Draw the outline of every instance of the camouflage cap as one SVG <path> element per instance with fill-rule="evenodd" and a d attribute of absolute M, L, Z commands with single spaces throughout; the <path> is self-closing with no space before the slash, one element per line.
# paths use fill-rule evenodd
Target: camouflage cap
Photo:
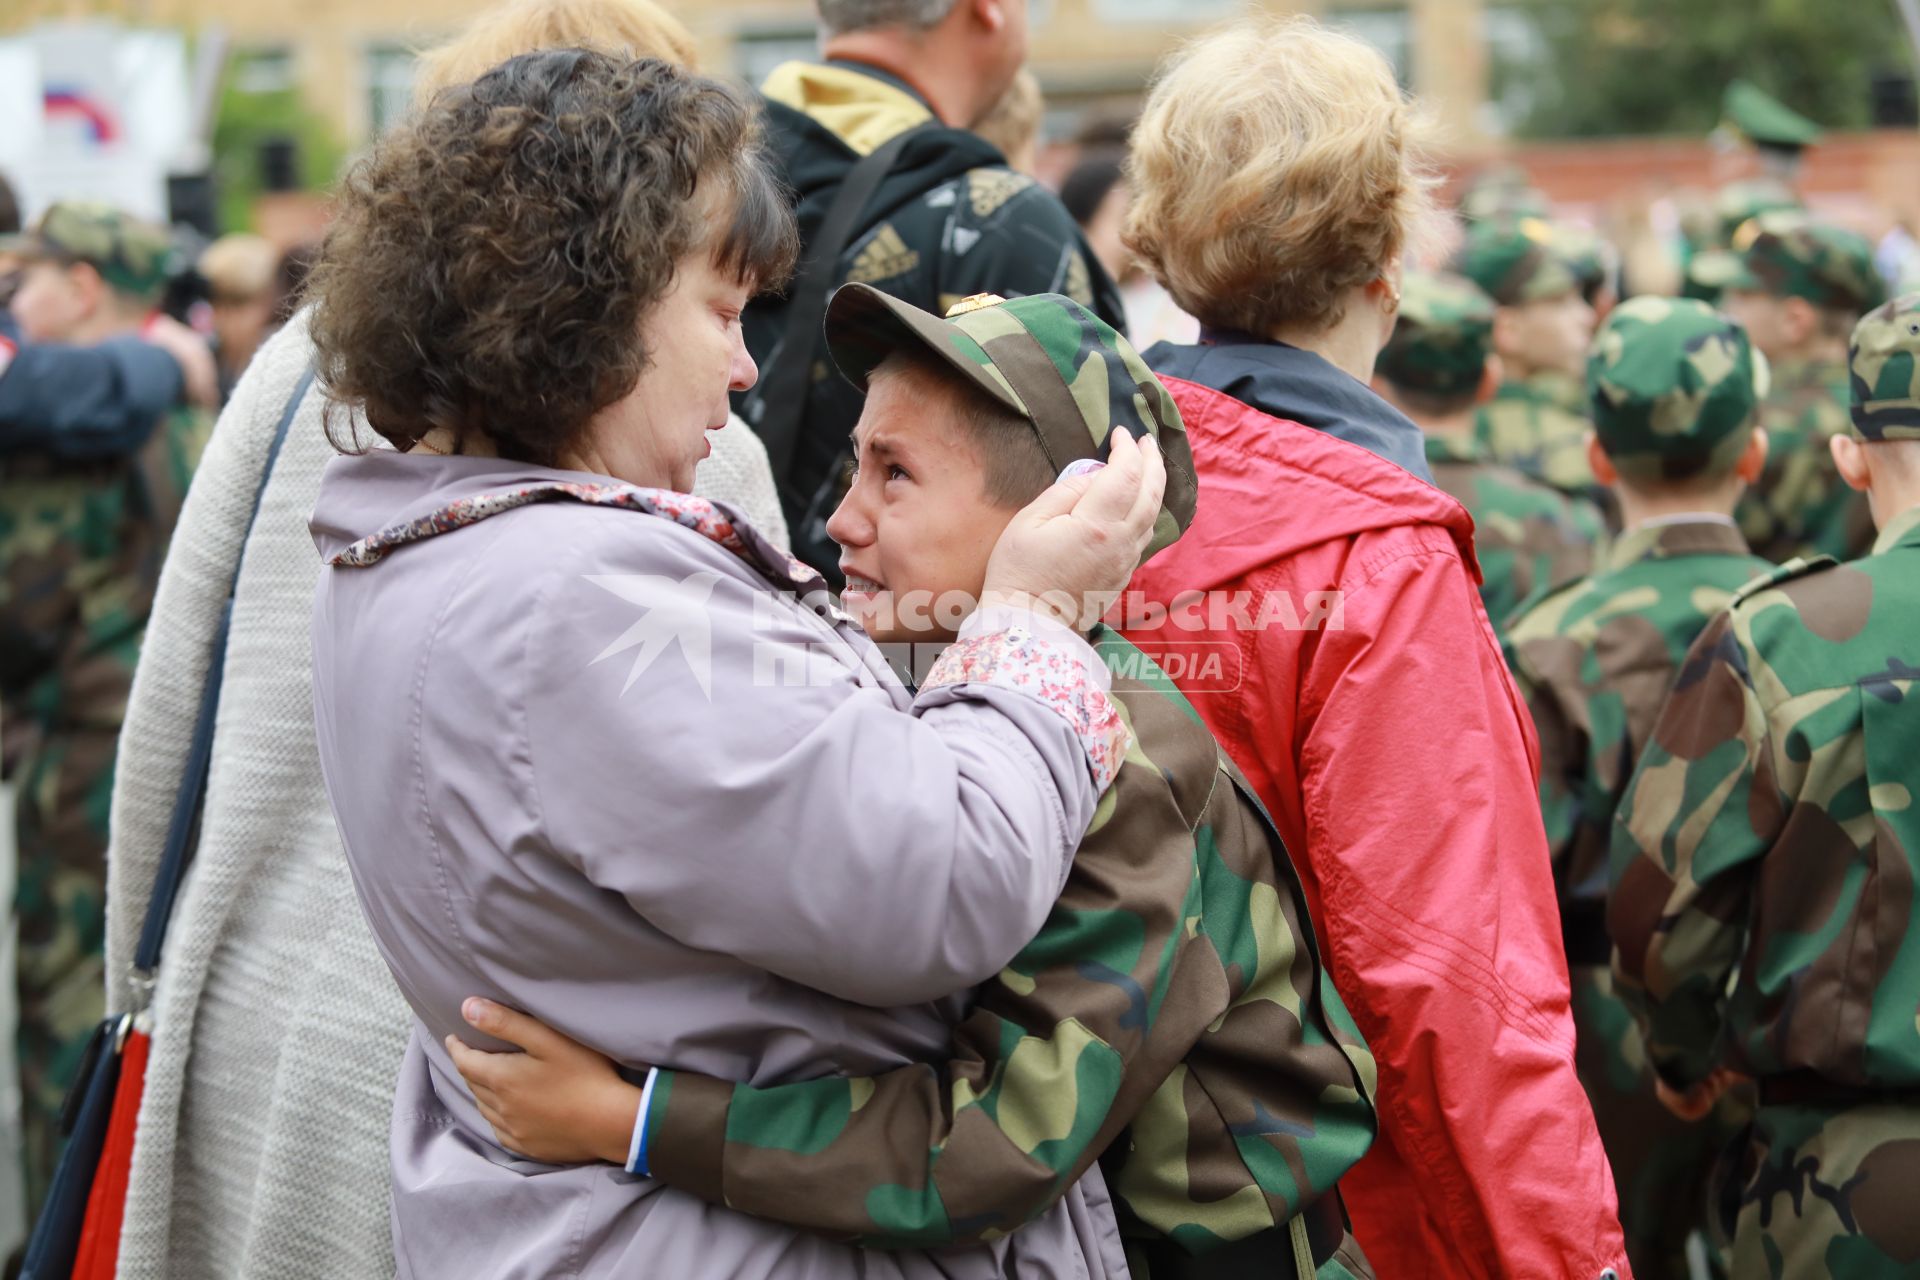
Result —
<path fill-rule="evenodd" d="M 1729 283 L 1741 277 L 1743 273 L 1740 255 L 1724 249 L 1706 249 L 1693 254 L 1687 264 L 1680 295 L 1716 306 Z"/>
<path fill-rule="evenodd" d="M 1055 473 L 1079 458 L 1105 459 L 1112 429 L 1156 437 L 1167 468 L 1161 513 L 1143 560 L 1175 541 L 1193 520 L 1198 487 L 1184 424 L 1173 399 L 1128 341 L 1086 308 L 1061 294 L 1042 294 L 1012 299 L 982 294 L 962 300 L 942 319 L 862 283 L 838 288 L 827 308 L 825 330 L 829 352 L 843 375 L 864 393 L 873 370 L 898 348 L 917 345 L 929 351 L 991 397 L 1031 422 Z"/>
<path fill-rule="evenodd" d="M 1462 187 L 1458 203 L 1458 213 L 1469 223 L 1526 216 L 1545 218 L 1550 210 L 1550 202 L 1544 193 L 1533 187 L 1525 170 L 1511 164 L 1496 164 L 1481 170 Z"/>
<path fill-rule="evenodd" d="M 1479 224 L 1472 228 L 1450 267 L 1453 271 L 1470 279 L 1502 306 L 1555 298 L 1580 289 L 1580 280 L 1570 265 L 1553 249 L 1551 226 L 1539 218 L 1518 218 Z"/>
<path fill-rule="evenodd" d="M 1797 194 L 1783 183 L 1772 179 L 1753 179 L 1728 184 L 1715 195 L 1714 210 L 1721 245 L 1745 250 L 1754 233 L 1747 225 L 1764 215 L 1774 213 L 1804 212 L 1804 206 Z"/>
<path fill-rule="evenodd" d="M 1844 228 L 1815 222 L 1798 213 L 1778 212 L 1761 215 L 1750 224 L 1753 234 L 1749 244 L 1734 246 L 1742 250 L 1740 271 L 1726 284 L 1727 289 L 1756 291 L 1783 297 L 1800 297 L 1822 308 L 1862 313 L 1885 301 L 1885 287 L 1874 262 L 1873 246 L 1863 237 Z"/>
<path fill-rule="evenodd" d="M 1409 273 L 1403 281 L 1400 309 L 1393 334 L 1379 356 L 1375 367 L 1379 375 L 1398 387 L 1440 395 L 1456 395 L 1471 392 L 1481 384 L 1492 348 L 1493 302 L 1474 282 L 1456 274 Z"/>
<path fill-rule="evenodd" d="M 1598 331 L 1588 359 L 1588 386 L 1597 438 L 1622 476 L 1634 480 L 1680 479 L 1723 472 L 1734 464 L 1748 440 L 1769 381 L 1764 357 L 1753 348 L 1743 327 L 1697 300 L 1639 296 L 1618 306 Z"/>
<path fill-rule="evenodd" d="M 1550 222 L 1547 244 L 1571 269 L 1580 283 L 1582 290 L 1590 295 L 1612 277 L 1619 264 L 1619 253 L 1612 243 L 1594 229 L 1563 222 Z"/>
<path fill-rule="evenodd" d="M 174 264 L 174 248 L 166 231 L 105 204 L 87 201 L 68 201 L 51 205 L 29 232 L 0 241 L 0 249 L 26 258 L 89 263 L 114 290 L 145 300 L 157 299 L 164 289 Z"/>
<path fill-rule="evenodd" d="M 1877 441 L 1920 439 L 1920 293 L 1911 293 L 1885 303 L 1865 316 L 1854 329 L 1850 350 L 1851 417 L 1853 434 L 1864 440 Z"/>

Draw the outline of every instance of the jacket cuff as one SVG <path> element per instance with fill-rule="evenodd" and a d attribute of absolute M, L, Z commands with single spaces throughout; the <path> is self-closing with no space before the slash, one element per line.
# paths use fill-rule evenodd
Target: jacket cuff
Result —
<path fill-rule="evenodd" d="M 727 1118 L 733 1089 L 731 1082 L 662 1070 L 654 1076 L 644 1118 L 647 1175 L 714 1204 L 724 1204 L 722 1181 Z"/>
<path fill-rule="evenodd" d="M 1017 611 L 1000 611 L 1014 615 L 1004 620 L 1012 624 L 980 633 L 966 626 L 957 641 L 944 650 L 921 685 L 922 692 L 946 685 L 980 683 L 1007 689 L 1036 699 L 1067 721 L 1084 749 L 1097 790 L 1103 793 L 1111 784 L 1131 744 L 1132 738 L 1108 692 L 1112 676 L 1089 643 L 1059 624 Z M 987 627 L 1003 619 L 981 620 Z"/>

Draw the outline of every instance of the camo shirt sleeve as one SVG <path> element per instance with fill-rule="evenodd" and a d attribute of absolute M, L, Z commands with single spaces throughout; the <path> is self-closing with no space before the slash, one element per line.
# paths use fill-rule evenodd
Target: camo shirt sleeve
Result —
<path fill-rule="evenodd" d="M 1047 1208 L 1086 1171 L 1226 1006 L 1225 983 L 1210 946 L 1186 925 L 1200 913 L 1200 883 L 1194 837 L 1161 776 L 1136 748 L 1129 752 L 1079 851 L 1062 897 L 1038 936 L 999 975 L 980 987 L 973 1012 L 954 1029 L 951 1060 L 939 1067 L 913 1064 L 870 1078 L 833 1078 L 759 1088 L 664 1071 L 656 1075 L 646 1117 L 647 1173 L 714 1203 L 876 1247 L 928 1247 L 993 1237 L 1015 1229 Z"/>
<path fill-rule="evenodd" d="M 1730 974 L 1738 961 L 1755 874 L 1788 808 L 1776 773 L 1772 725 L 1754 681 L 1752 660 L 1740 640 L 1735 611 L 1718 614 L 1691 648 L 1618 811 L 1610 848 L 1609 931 L 1615 943 L 1615 989 L 1642 1022 L 1653 1067 L 1671 1084 L 1682 1089 L 1705 1078 L 1715 1063 Z"/>
<path fill-rule="evenodd" d="M 1517 618 L 1511 635 L 1503 644 L 1504 655 L 1534 724 L 1540 748 L 1539 797 L 1550 857 L 1556 869 L 1563 867 L 1578 825 L 1581 782 L 1584 776 L 1587 751 L 1586 736 L 1570 714 L 1554 684 L 1538 675 L 1528 657 L 1528 643 L 1540 639 L 1530 625 L 1531 613 Z"/>

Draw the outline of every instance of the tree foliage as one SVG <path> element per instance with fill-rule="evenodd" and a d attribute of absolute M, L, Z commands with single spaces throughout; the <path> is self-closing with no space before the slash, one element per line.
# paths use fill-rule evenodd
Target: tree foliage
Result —
<path fill-rule="evenodd" d="M 253 205 L 265 188 L 261 148 L 272 142 L 292 143 L 296 161 L 296 180 L 302 190 L 321 190 L 331 185 L 347 152 L 322 117 L 309 107 L 296 88 L 290 86 L 262 91 L 247 88 L 231 67 L 222 85 L 212 142 L 221 231 L 251 230 Z"/>
<path fill-rule="evenodd" d="M 1517 0 L 1544 44 L 1543 56 L 1498 66 L 1495 79 L 1528 105 L 1517 125 L 1522 134 L 1552 137 L 1706 132 L 1719 122 L 1721 93 L 1729 81 L 1743 76 L 1828 129 L 1863 128 L 1869 124 L 1873 77 L 1913 73 L 1911 46 L 1892 0 L 1560 0 Z"/>

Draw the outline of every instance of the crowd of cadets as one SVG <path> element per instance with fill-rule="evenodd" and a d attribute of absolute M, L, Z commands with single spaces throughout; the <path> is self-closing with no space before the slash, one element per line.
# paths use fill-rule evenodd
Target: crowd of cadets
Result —
<path fill-rule="evenodd" d="M 1412 271 L 1373 388 L 1423 427 L 1434 480 L 1473 516 L 1484 603 L 1538 730 L 1541 802 L 1561 904 L 1578 1037 L 1577 1061 L 1613 1166 L 1632 1263 L 1642 1280 L 1683 1277 L 1703 1247 L 1735 1276 L 1825 1275 L 1833 1261 L 1819 1239 L 1774 1239 L 1767 1204 L 1780 1191 L 1818 1207 L 1837 1235 L 1890 1225 L 1920 1171 L 1915 960 L 1905 942 L 1914 886 L 1880 844 L 1914 846 L 1911 792 L 1920 731 L 1906 707 L 1917 669 L 1901 658 L 1920 633 L 1920 509 L 1880 514 L 1841 477 L 1829 441 L 1920 439 L 1920 299 L 1889 303 L 1868 242 L 1809 214 L 1778 182 L 1745 183 L 1724 192 L 1716 235 L 1690 252 L 1682 297 L 1615 297 L 1617 259 L 1591 234 L 1554 223 L 1545 198 L 1501 172 L 1465 192 L 1462 241 L 1443 271 Z M 116 735 L 169 530 L 210 419 L 183 399 L 141 449 L 112 458 L 64 458 L 44 448 L 10 454 L 0 475 L 0 640 L 7 776 L 19 793 L 20 1042 L 32 1179 L 44 1180 L 54 1151 L 53 1116 L 100 1008 L 103 867 Z M 68 203 L 6 248 L 19 288 L 8 358 L 21 340 L 87 343 L 137 331 L 165 284 L 166 236 L 114 211 Z M 1878 1255 L 1847 1275 L 1896 1274 Z"/>
<path fill-rule="evenodd" d="M 1447 271 L 1409 275 L 1396 328 L 1377 365 L 1375 388 L 1423 427 L 1435 480 L 1473 514 L 1484 601 L 1540 737 L 1540 799 L 1560 901 L 1578 1037 L 1577 1063 L 1612 1164 L 1630 1256 L 1642 1280 L 1693 1276 L 1690 1245 L 1735 1276 L 1910 1275 L 1884 1256 L 1845 1270 L 1830 1253 L 1838 1237 L 1898 1222 L 1892 1188 L 1920 1176 L 1914 969 L 1906 944 L 1913 901 L 1901 849 L 1915 847 L 1910 792 L 1920 728 L 1906 713 L 1920 628 L 1920 510 L 1873 512 L 1867 494 L 1844 483 L 1830 441 L 1920 439 L 1913 375 L 1920 348 L 1920 294 L 1889 302 L 1866 239 L 1787 205 L 1764 183 L 1732 193 L 1726 246 L 1696 256 L 1683 297 L 1596 298 L 1565 233 L 1537 213 L 1534 194 L 1516 191 L 1469 228 Z M 1788 1234 L 1768 1206 L 1781 1193 L 1814 1211 Z"/>

